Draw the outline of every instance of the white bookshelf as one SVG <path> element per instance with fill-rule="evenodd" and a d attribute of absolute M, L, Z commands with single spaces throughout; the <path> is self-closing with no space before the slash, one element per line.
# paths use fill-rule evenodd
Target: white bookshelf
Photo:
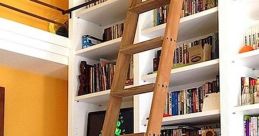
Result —
<path fill-rule="evenodd" d="M 95 6 L 88 8 L 86 8 L 77 12 L 76 15 L 78 18 L 86 20 L 102 26 L 108 25 L 113 23 L 124 19 L 126 15 L 128 5 L 128 1 L 126 0 L 108 0 L 104 2 Z"/>
<path fill-rule="evenodd" d="M 244 115 L 252 115 L 258 113 L 258 104 L 250 105 L 238 106 L 236 105 L 240 105 L 241 91 L 241 77 L 245 77 L 250 76 L 254 77 L 258 76 L 258 68 L 259 64 L 257 60 L 258 58 L 258 50 L 246 53 L 238 54 L 238 52 L 243 45 L 243 34 L 246 29 L 253 24 L 258 21 L 259 17 L 258 6 L 259 4 L 257 0 L 239 0 L 235 1 L 222 1 L 219 4 L 219 19 L 220 17 L 219 26 L 220 52 L 221 59 L 220 60 L 220 74 L 225 76 L 220 76 L 221 86 L 221 90 L 225 90 L 221 92 L 221 131 L 224 135 L 228 136 L 232 135 L 239 136 L 244 136 L 244 121 L 243 119 Z"/>
<path fill-rule="evenodd" d="M 218 21 L 217 23 L 218 17 L 218 7 L 214 7 L 216 8 L 209 9 L 186 17 L 181 18 L 180 23 L 180 28 L 178 37 L 178 41 L 184 41 L 192 38 L 197 37 L 208 34 L 214 32 L 216 32 L 218 29 Z M 142 32 L 143 36 L 149 37 L 151 38 L 161 36 L 164 34 L 166 24 L 162 24 L 157 26 L 144 29 Z"/>
<path fill-rule="evenodd" d="M 78 50 L 75 54 L 78 55 L 88 58 L 92 59 L 97 60 L 101 58 L 108 58 L 113 59 L 117 58 L 118 50 L 119 52 L 119 47 L 121 40 L 121 38 L 117 38 L 109 41 L 98 44 L 87 48 Z"/>
<path fill-rule="evenodd" d="M 116 39 L 109 41 L 80 50 L 81 36 L 87 34 L 100 38 L 102 35 L 102 29 L 115 23 L 123 20 L 125 17 L 128 5 L 126 0 L 109 0 L 88 9 L 84 8 L 74 14 L 71 21 L 73 41 L 72 42 L 76 44 L 71 54 L 70 69 L 70 106 L 69 110 L 70 116 L 69 125 L 70 131 L 69 136 L 84 136 L 86 131 L 87 126 L 86 121 L 87 117 L 87 113 L 100 110 L 104 110 L 108 101 L 110 90 L 79 96 L 76 95 L 78 90 L 78 83 L 77 83 L 79 72 L 78 67 L 80 60 L 84 60 L 90 63 L 88 64 L 96 63 L 100 58 L 111 59 L 115 59 L 117 55 L 121 38 Z M 174 86 L 199 85 L 208 80 L 214 79 L 219 72 L 220 59 L 217 59 L 174 69 L 171 72 L 171 81 L 170 87 Z M 218 14 L 219 8 L 217 7 L 186 17 L 181 19 L 180 32 L 178 41 L 187 41 L 191 39 L 210 34 L 218 31 Z M 152 63 L 150 63 L 154 55 L 154 51 L 149 51 L 147 52 L 134 55 L 134 86 L 141 85 L 147 82 L 154 82 L 156 77 L 156 73 L 150 74 L 146 74 L 152 70 Z M 149 113 L 151 94 L 149 93 L 127 98 L 126 103 L 133 103 L 134 109 L 134 132 L 141 132 L 145 131 L 146 127 L 143 122 L 147 117 Z M 170 117 L 163 118 L 163 124 L 194 124 L 216 122 L 220 122 L 220 110 L 210 111 L 190 114 Z M 136 35 L 135 42 L 141 41 L 162 35 L 165 28 L 165 24 L 154 27 L 147 27 L 143 18 L 148 18 L 148 21 L 152 22 L 151 18 L 144 14 L 140 16 L 139 23 L 139 30 Z M 71 5 L 74 6 L 84 1 L 72 0 Z"/>
<path fill-rule="evenodd" d="M 186 124 L 200 124 L 207 123 L 218 122 L 220 119 L 220 110 L 210 110 L 212 111 L 207 111 L 194 113 L 183 115 L 174 116 L 164 117 L 163 120 L 163 125 Z"/>
<path fill-rule="evenodd" d="M 203 81 L 207 79 L 211 79 L 215 77 L 219 72 L 219 59 L 214 59 L 216 60 L 212 60 L 191 65 L 173 69 L 171 71 L 170 85 L 173 86 L 177 86 L 179 85 L 191 83 L 199 81 Z M 155 73 L 151 74 L 145 75 L 141 78 L 145 81 L 154 82 L 156 82 L 155 81 L 157 74 Z M 190 76 L 191 75 L 193 76 Z"/>

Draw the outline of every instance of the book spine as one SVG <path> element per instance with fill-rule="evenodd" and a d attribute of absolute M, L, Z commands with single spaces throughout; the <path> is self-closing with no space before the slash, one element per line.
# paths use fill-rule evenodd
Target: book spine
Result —
<path fill-rule="evenodd" d="M 169 115 L 173 115 L 172 102 L 173 97 L 172 99 L 173 93 L 171 91 L 169 94 L 169 107 L 168 105 L 169 109 Z"/>

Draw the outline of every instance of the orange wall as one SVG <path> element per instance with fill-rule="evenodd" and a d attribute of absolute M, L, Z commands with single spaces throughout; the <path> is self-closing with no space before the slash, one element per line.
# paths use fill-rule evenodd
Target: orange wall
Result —
<path fill-rule="evenodd" d="M 67 81 L 61 80 L 32 73 L 30 73 L 18 70 L 3 66 L 0 66 L 0 86 L 5 87 L 6 91 L 5 126 L 5 136 L 67 136 L 67 94 Z"/>
<path fill-rule="evenodd" d="M 61 12 L 45 7 L 30 1 L 31 0 L 0 0 L 0 2 L 7 4 L 26 11 L 42 16 L 46 18 L 52 19 L 57 19 L 58 21 L 63 23 L 66 19 L 67 21 L 67 16 L 62 15 Z M 18 22 L 34 27 L 44 30 L 48 31 L 48 22 L 43 21 L 20 13 L 3 7 L 0 7 L 0 17 L 4 18 Z M 68 7 L 68 0 L 39 0 L 53 5 L 54 5 L 63 9 L 67 9 Z"/>

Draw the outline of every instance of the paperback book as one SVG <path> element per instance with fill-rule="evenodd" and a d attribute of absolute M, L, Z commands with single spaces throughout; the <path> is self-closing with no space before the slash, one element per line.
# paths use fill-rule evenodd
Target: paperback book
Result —
<path fill-rule="evenodd" d="M 178 125 L 180 126 L 168 126 L 162 127 L 161 134 L 161 136 L 219 136 L 221 135 L 220 130 L 220 128 L 212 126 L 195 127 L 183 125 Z"/>
<path fill-rule="evenodd" d="M 215 33 L 203 39 L 198 40 L 191 42 L 185 42 L 179 45 L 177 45 L 177 47 L 174 52 L 173 64 L 173 68 L 176 68 L 186 66 L 188 65 L 206 61 L 219 58 L 219 50 L 218 37 L 218 33 Z M 153 60 L 153 70 L 154 72 L 158 70 L 159 62 L 161 53 L 161 49 L 156 52 L 155 58 Z"/>
<path fill-rule="evenodd" d="M 181 90 L 171 91 L 168 93 L 165 107 L 164 116 L 172 116 L 181 115 L 199 112 L 202 112 L 203 110 L 204 99 L 206 96 L 207 95 L 212 93 L 216 93 L 220 92 L 219 81 L 219 76 L 216 76 L 216 80 L 209 82 L 207 82 L 201 86 L 197 88 L 183 89 Z"/>
<path fill-rule="evenodd" d="M 114 77 L 115 69 L 115 62 L 106 60 L 105 59 L 101 59 L 99 63 L 93 65 L 87 64 L 87 62 L 86 61 L 82 61 L 80 64 L 80 74 L 78 78 L 79 78 L 79 88 L 78 95 L 81 95 L 93 93 L 107 90 L 111 89 L 112 82 Z M 127 75 L 127 79 L 125 85 L 132 85 L 133 83 L 133 60 L 129 67 L 129 70 Z"/>
<path fill-rule="evenodd" d="M 89 8 L 97 5 L 106 1 L 108 0 L 99 0 L 91 4 L 86 6 L 86 8 Z M 85 2 L 89 2 L 93 0 L 91 0 L 85 0 Z"/>
<path fill-rule="evenodd" d="M 185 17 L 191 15 L 204 11 L 217 6 L 218 5 L 218 1 L 216 0 L 184 0 L 182 11 L 181 17 Z M 153 25 L 156 26 L 161 24 L 166 23 L 167 18 L 168 14 L 168 9 L 169 11 L 168 5 L 161 7 L 154 10 L 153 13 L 154 18 L 153 19 Z"/>
<path fill-rule="evenodd" d="M 259 79 L 257 79 L 250 77 L 241 77 L 241 105 L 247 105 L 252 104 L 259 103 Z"/>
<path fill-rule="evenodd" d="M 121 24 L 117 24 L 108 28 L 105 29 L 103 35 L 103 41 L 107 41 L 118 38 L 122 37 L 123 32 L 124 28 L 124 24 L 122 22 Z"/>
<path fill-rule="evenodd" d="M 247 115 L 245 116 L 244 117 L 244 136 L 258 136 L 259 134 L 259 116 L 253 116 Z"/>
<path fill-rule="evenodd" d="M 244 34 L 243 46 L 244 45 L 253 47 L 253 49 L 259 49 L 259 25 L 255 26 L 253 26 L 248 29 Z"/>

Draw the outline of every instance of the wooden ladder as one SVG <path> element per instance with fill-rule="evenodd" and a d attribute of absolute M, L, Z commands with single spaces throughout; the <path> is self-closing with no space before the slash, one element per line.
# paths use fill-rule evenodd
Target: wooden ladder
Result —
<path fill-rule="evenodd" d="M 174 51 L 176 47 L 176 42 L 178 34 L 179 25 L 182 8 L 183 0 L 147 0 L 143 2 L 140 0 L 129 0 L 129 7 L 125 21 L 124 32 L 121 43 L 120 49 L 117 60 L 116 65 L 116 70 L 113 81 L 108 105 L 106 112 L 105 120 L 103 125 L 102 136 L 113 136 L 116 128 L 116 122 L 117 122 L 123 97 L 126 97 L 140 94 L 154 91 L 148 126 L 146 133 L 130 134 L 124 136 L 160 136 L 160 132 L 166 99 L 169 83 L 170 77 L 170 73 L 173 63 Z M 125 89 L 125 84 L 128 70 L 130 64 L 131 58 L 134 54 L 157 48 L 162 46 L 162 48 L 159 66 L 158 70 L 157 75 L 156 83 L 149 84 L 135 87 L 127 89 Z M 164 37 L 155 38 L 147 41 L 134 44 L 134 40 L 137 26 L 138 22 L 139 14 L 146 12 L 153 9 L 161 7 L 168 4 L 169 4 L 169 11 L 165 33 Z"/>

